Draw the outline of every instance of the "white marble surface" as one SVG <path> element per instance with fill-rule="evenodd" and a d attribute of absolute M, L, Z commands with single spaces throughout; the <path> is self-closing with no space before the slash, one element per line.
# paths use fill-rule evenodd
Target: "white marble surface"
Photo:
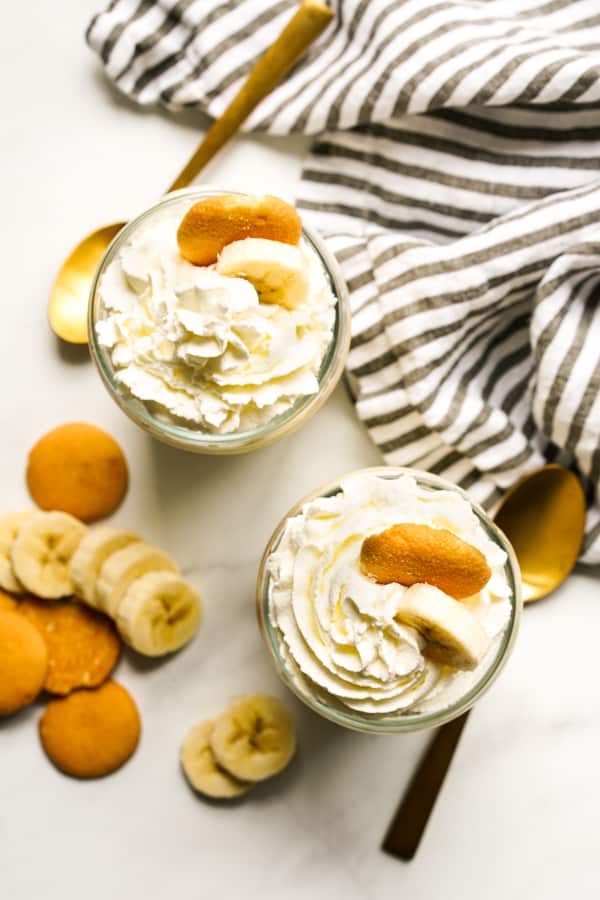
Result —
<path fill-rule="evenodd" d="M 194 115 L 180 121 L 130 108 L 107 88 L 83 39 L 84 26 L 103 0 L 63 0 L 59 3 L 13 3 L 0 35 L 4 95 L 2 137 L 2 315 L 0 369 L 4 389 L 0 413 L 2 506 L 8 509 L 27 502 L 23 476 L 27 449 L 46 429 L 65 420 L 88 419 L 105 427 L 124 444 L 131 466 L 131 490 L 117 520 L 135 527 L 176 555 L 205 596 L 205 626 L 191 647 L 160 665 L 141 665 L 124 658 L 117 674 L 138 699 L 145 725 L 140 751 L 123 770 L 106 780 L 83 784 L 60 776 L 45 760 L 36 736 L 37 707 L 0 724 L 0 896 L 16 900 L 103 900 L 107 898 L 250 897 L 383 900 L 399 897 L 507 900 L 597 897 L 600 804 L 597 629 L 600 625 L 599 577 L 578 571 L 554 598 L 527 611 L 517 649 L 506 671 L 472 717 L 419 855 L 409 866 L 386 857 L 378 849 L 384 830 L 428 737 L 421 735 L 392 738 L 349 734 L 314 717 L 282 689 L 262 649 L 253 608 L 254 579 L 261 550 L 274 524 L 302 492 L 351 468 L 380 462 L 342 389 L 302 432 L 273 447 L 244 458 L 214 459 L 184 455 L 148 440 L 112 405 L 84 352 L 60 349 L 47 328 L 44 306 L 56 266 L 79 236 L 96 225 L 133 214 L 156 197 L 191 152 L 199 135 Z M 191 722 L 216 713 L 231 696 L 247 690 L 267 690 L 283 696 L 297 719 L 301 750 L 287 774 L 231 809 L 205 803 L 191 793 L 177 769 L 178 742 Z M 210 183 L 293 195 L 303 143 L 241 140 L 206 171 Z"/>

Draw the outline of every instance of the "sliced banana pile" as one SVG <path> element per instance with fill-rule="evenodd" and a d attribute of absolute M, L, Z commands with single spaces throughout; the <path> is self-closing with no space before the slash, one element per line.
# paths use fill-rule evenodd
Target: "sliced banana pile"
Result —
<path fill-rule="evenodd" d="M 238 699 L 217 719 L 204 721 L 193 727 L 186 737 L 181 748 L 180 758 L 183 770 L 191 786 L 204 795 L 218 799 L 229 799 L 241 796 L 256 784 L 274 776 L 285 768 L 293 756 L 296 746 L 294 725 L 285 708 L 277 698 L 255 693 Z"/>
<path fill-rule="evenodd" d="M 89 530 L 80 543 L 70 562 L 70 572 L 76 594 L 88 604 L 113 618 L 124 641 L 135 650 L 147 656 L 161 656 L 178 650 L 193 638 L 201 622 L 201 600 L 194 588 L 180 575 L 178 566 L 170 556 L 158 548 L 147 544 L 136 533 L 123 529 L 105 526 Z"/>
<path fill-rule="evenodd" d="M 178 566 L 168 554 L 143 542 L 139 535 L 129 530 L 106 526 L 90 529 L 73 517 L 63 512 L 39 512 L 33 510 L 6 514 L 0 517 L 0 588 L 15 594 L 27 592 L 44 599 L 57 599 L 76 595 L 88 605 L 105 613 L 115 620 L 124 641 L 140 653 L 150 656 L 158 656 L 173 652 L 189 642 L 195 634 L 201 619 L 201 602 L 198 593 L 179 573 Z"/>

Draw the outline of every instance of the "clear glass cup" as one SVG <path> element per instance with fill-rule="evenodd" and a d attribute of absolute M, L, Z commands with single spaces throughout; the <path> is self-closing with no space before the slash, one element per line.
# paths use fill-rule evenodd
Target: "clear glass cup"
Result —
<path fill-rule="evenodd" d="M 98 289 L 102 274 L 127 240 L 150 219 L 180 209 L 182 217 L 192 204 L 208 196 L 230 192 L 220 189 L 195 187 L 171 193 L 127 224 L 113 240 L 102 259 L 92 284 L 88 312 L 88 330 L 91 353 L 103 382 L 112 398 L 133 421 L 153 437 L 178 448 L 198 453 L 219 455 L 241 453 L 267 446 L 302 426 L 320 409 L 331 394 L 342 374 L 350 345 L 350 310 L 347 290 L 337 264 L 321 237 L 308 226 L 303 225 L 303 239 L 320 260 L 336 300 L 333 337 L 323 359 L 318 377 L 319 389 L 316 394 L 298 398 L 288 410 L 256 429 L 222 435 L 178 424 L 156 415 L 141 401 L 132 396 L 116 379 L 109 351 L 98 343 L 95 325 L 103 315 Z"/>
<path fill-rule="evenodd" d="M 354 471 L 333 482 L 324 485 L 298 501 L 277 526 L 268 543 L 260 564 L 257 582 L 257 611 L 261 633 L 268 652 L 281 679 L 309 708 L 329 720 L 352 730 L 375 733 L 395 733 L 410 732 L 439 726 L 459 716 L 471 707 L 493 683 L 509 657 L 517 634 L 522 609 L 521 578 L 517 560 L 509 541 L 479 506 L 475 504 L 463 490 L 439 477 L 417 470 L 388 466 Z M 322 690 L 317 688 L 305 677 L 298 681 L 288 668 L 282 650 L 282 640 L 269 615 L 271 577 L 267 568 L 267 561 L 272 552 L 277 549 L 288 519 L 298 514 L 305 503 L 339 493 L 341 481 L 368 472 L 382 478 L 396 478 L 408 474 L 415 478 L 419 486 L 432 490 L 449 490 L 455 492 L 468 501 L 488 537 L 506 552 L 505 575 L 511 590 L 511 612 L 508 624 L 499 642 L 496 653 L 483 674 L 460 699 L 441 709 L 429 712 L 409 711 L 380 715 L 366 714 L 346 707 Z"/>

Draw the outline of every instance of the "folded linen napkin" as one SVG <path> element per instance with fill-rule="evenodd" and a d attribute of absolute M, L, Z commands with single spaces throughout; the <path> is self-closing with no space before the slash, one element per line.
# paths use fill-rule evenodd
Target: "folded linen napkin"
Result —
<path fill-rule="evenodd" d="M 318 135 L 304 166 L 297 204 L 328 239 L 349 284 L 353 314 L 353 338 L 347 371 L 359 414 L 388 463 L 424 468 L 458 482 L 488 509 L 523 473 L 550 460 L 576 467 L 587 485 L 590 504 L 582 562 L 600 563 L 600 30 L 599 0 L 335 0 L 336 19 L 305 58 L 249 119 L 247 128 L 277 134 L 300 132 Z M 140 104 L 160 104 L 171 109 L 196 107 L 218 117 L 259 55 L 273 41 L 296 6 L 296 0 L 115 0 L 92 21 L 86 37 L 118 89 Z"/>

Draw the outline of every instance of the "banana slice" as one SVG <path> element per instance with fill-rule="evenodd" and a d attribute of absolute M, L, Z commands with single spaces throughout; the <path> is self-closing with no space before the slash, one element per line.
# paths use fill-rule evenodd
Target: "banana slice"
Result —
<path fill-rule="evenodd" d="M 190 641 L 197 631 L 201 618 L 201 604 L 200 597 L 190 584 L 178 574 L 165 571 L 155 571 L 147 574 L 132 583 L 118 607 L 116 619 L 118 629 L 125 642 L 142 654 L 155 657 L 176 651 Z"/>
<path fill-rule="evenodd" d="M 483 658 L 489 646 L 489 638 L 477 619 L 464 605 L 437 588 L 427 584 L 416 584 L 407 589 L 399 601 L 395 616 L 399 620 L 413 627 L 421 633 L 427 642 L 424 653 L 433 660 L 459 670 L 473 670 Z"/>
<path fill-rule="evenodd" d="M 11 556 L 14 573 L 25 589 L 36 596 L 47 599 L 56 599 L 74 594 L 74 586 L 69 569 L 70 560 L 87 531 L 85 525 L 67 513 L 54 511 L 45 513 L 38 513 L 21 527 L 12 545 Z"/>
<path fill-rule="evenodd" d="M 0 589 L 15 593 L 23 592 L 23 587 L 15 576 L 12 566 L 11 555 L 12 544 L 20 528 L 37 514 L 37 510 L 26 510 L 6 514 L 0 517 Z"/>
<path fill-rule="evenodd" d="M 281 702 L 273 697 L 258 694 L 242 697 L 215 721 L 209 741 L 217 763 L 235 777 L 243 781 L 262 781 L 282 771 L 293 756 L 295 749 L 295 736 L 293 723 Z"/>
<path fill-rule="evenodd" d="M 245 794 L 253 785 L 237 779 L 219 766 L 210 747 L 209 738 L 213 728 L 213 721 L 204 721 L 191 729 L 183 742 L 180 753 L 180 761 L 187 780 L 194 789 L 210 797 L 220 799 L 231 799 Z"/>
<path fill-rule="evenodd" d="M 233 242 L 224 247 L 217 261 L 216 269 L 221 275 L 245 278 L 254 286 L 262 303 L 277 304 L 292 310 L 305 300 L 308 292 L 308 277 L 306 273 L 306 266 L 301 250 L 297 247 L 282 242 L 259 238 L 248 238 L 243 240 Z"/>
<path fill-rule="evenodd" d="M 121 602 L 133 582 L 151 572 L 161 571 L 178 572 L 178 567 L 172 558 L 158 548 L 141 542 L 128 545 L 109 556 L 102 566 L 97 580 L 94 599 L 96 608 L 115 618 Z"/>
<path fill-rule="evenodd" d="M 118 550 L 142 540 L 139 535 L 129 530 L 106 526 L 102 526 L 89 531 L 80 543 L 71 560 L 70 571 L 77 595 L 88 605 L 95 607 L 95 587 L 101 569 L 105 561 Z"/>

